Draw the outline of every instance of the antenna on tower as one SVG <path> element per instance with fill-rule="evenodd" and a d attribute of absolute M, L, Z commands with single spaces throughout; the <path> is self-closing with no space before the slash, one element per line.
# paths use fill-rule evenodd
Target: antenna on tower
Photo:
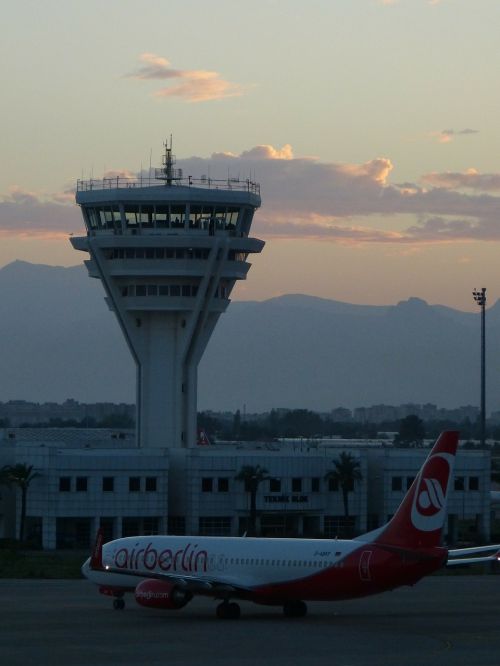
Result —
<path fill-rule="evenodd" d="M 166 185 L 172 185 L 173 181 L 182 179 L 181 170 L 173 168 L 175 163 L 175 158 L 172 152 L 172 135 L 170 135 L 170 145 L 167 139 L 164 143 L 165 151 L 163 158 L 163 168 L 156 171 L 156 178 L 166 181 Z"/>

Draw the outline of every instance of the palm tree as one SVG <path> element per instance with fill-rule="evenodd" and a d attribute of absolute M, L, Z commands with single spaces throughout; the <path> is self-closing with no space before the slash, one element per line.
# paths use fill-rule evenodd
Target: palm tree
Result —
<path fill-rule="evenodd" d="M 258 488 L 261 482 L 270 478 L 267 470 L 259 465 L 256 466 L 246 465 L 243 466 L 235 477 L 235 480 L 244 482 L 246 491 L 250 493 L 250 512 L 248 533 L 252 536 L 256 536 L 256 523 L 257 515 L 256 500 Z"/>
<path fill-rule="evenodd" d="M 351 453 L 341 452 L 339 458 L 333 461 L 335 469 L 329 471 L 325 476 L 325 480 L 332 480 L 338 484 L 342 492 L 345 515 L 347 519 L 349 516 L 349 492 L 354 491 L 354 486 L 356 481 L 361 481 L 363 477 L 360 468 L 360 463 Z"/>
<path fill-rule="evenodd" d="M 28 465 L 24 463 L 16 463 L 18 464 L 4 466 L 0 471 L 0 482 L 9 486 L 13 485 L 21 489 L 21 511 L 19 533 L 19 541 L 23 541 L 26 515 L 28 489 L 32 481 L 41 475 L 37 472 L 33 472 L 33 465 Z"/>

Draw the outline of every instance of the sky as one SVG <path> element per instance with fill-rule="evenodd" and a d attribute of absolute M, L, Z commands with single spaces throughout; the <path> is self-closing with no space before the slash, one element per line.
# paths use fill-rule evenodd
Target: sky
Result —
<path fill-rule="evenodd" d="M 471 289 L 487 286 L 489 304 L 499 299 L 500 203 L 500 64 L 498 40 L 500 4 L 497 0 L 258 0 L 168 0 L 86 0 L 21 0 L 3 5 L 0 74 L 2 80 L 0 190 L 0 267 L 16 259 L 70 267 L 85 258 L 70 247 L 68 236 L 82 231 L 81 215 L 74 202 L 75 180 L 117 171 L 134 174 L 160 163 L 164 139 L 172 133 L 178 166 L 195 177 L 210 171 L 211 177 L 254 176 L 261 184 L 262 206 L 254 218 L 252 234 L 267 241 L 262 254 L 254 257 L 248 279 L 235 287 L 234 300 L 261 300 L 288 293 L 302 293 L 361 304 L 392 304 L 413 296 L 464 310 L 475 310 Z"/>

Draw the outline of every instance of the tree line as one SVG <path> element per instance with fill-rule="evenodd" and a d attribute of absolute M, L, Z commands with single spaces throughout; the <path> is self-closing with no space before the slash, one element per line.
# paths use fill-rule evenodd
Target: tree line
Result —
<path fill-rule="evenodd" d="M 211 441 L 219 440 L 240 441 L 271 441 L 281 438 L 304 438 L 309 439 L 331 437 L 346 439 L 380 439 L 379 433 L 396 433 L 388 437 L 388 441 L 399 447 L 420 447 L 425 439 L 435 439 L 444 430 L 460 430 L 461 439 L 473 441 L 480 439 L 480 421 L 472 422 L 468 419 L 458 422 L 448 420 L 424 421 L 416 415 L 409 415 L 402 419 L 377 423 L 347 421 L 343 422 L 335 421 L 328 416 L 305 409 L 294 409 L 290 410 L 273 410 L 261 415 L 252 415 L 251 419 L 244 418 L 239 410 L 230 417 L 203 412 L 198 414 L 198 427 L 204 430 Z M 486 438 L 500 441 L 500 425 L 489 424 Z"/>

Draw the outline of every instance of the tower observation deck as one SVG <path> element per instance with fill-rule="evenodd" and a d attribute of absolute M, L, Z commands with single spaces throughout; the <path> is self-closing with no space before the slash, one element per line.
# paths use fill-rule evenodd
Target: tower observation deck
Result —
<path fill-rule="evenodd" d="M 137 444 L 142 447 L 192 447 L 197 441 L 197 370 L 199 362 L 220 315 L 229 305 L 231 292 L 236 281 L 245 279 L 250 267 L 247 255 L 261 252 L 265 242 L 248 236 L 255 210 L 261 205 L 259 185 L 248 180 L 231 179 L 225 180 L 183 178 L 180 170 L 173 169 L 174 157 L 167 146 L 163 168 L 156 170 L 155 177 L 146 179 L 106 178 L 99 180 L 78 181 L 76 199 L 81 208 L 88 235 L 70 238 L 74 248 L 89 253 L 90 258 L 85 262 L 89 275 L 102 281 L 109 307 L 115 314 L 136 364 L 137 372 Z"/>

